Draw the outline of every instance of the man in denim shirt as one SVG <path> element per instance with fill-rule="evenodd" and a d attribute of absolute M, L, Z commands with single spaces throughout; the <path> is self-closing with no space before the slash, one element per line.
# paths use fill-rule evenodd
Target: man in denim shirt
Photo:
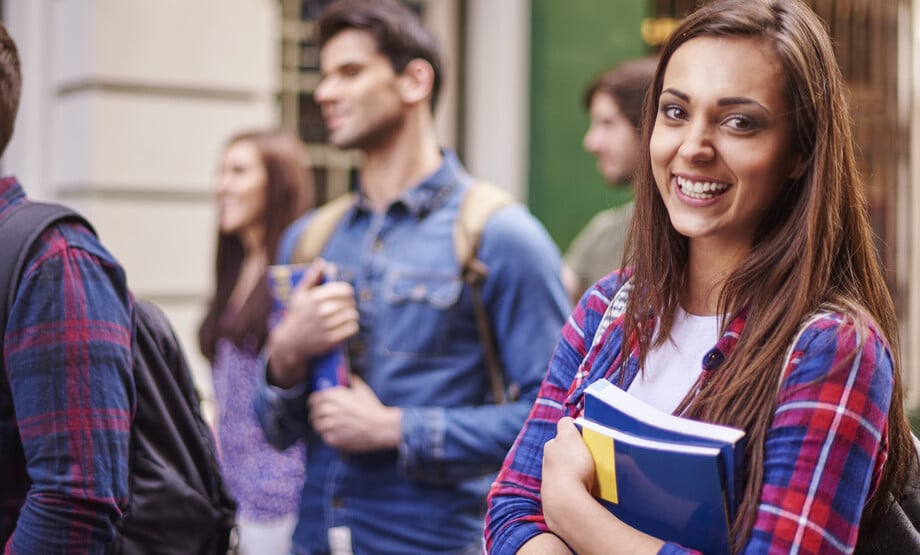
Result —
<path fill-rule="evenodd" d="M 520 399 L 498 406 L 492 399 L 469 288 L 462 282 L 451 236 L 460 203 L 472 180 L 451 151 L 439 149 L 431 117 L 441 75 L 440 48 L 411 11 L 393 0 L 341 0 L 327 8 L 318 23 L 323 78 L 316 91 L 333 145 L 363 150 L 365 157 L 360 173 L 360 193 L 323 249 L 322 258 L 338 267 L 343 280 L 318 285 L 319 271 L 311 270 L 293 294 L 287 313 L 268 338 L 266 384 L 259 388 L 255 405 L 269 441 L 282 448 L 301 436 L 307 440 L 307 474 L 294 541 L 296 553 L 463 553 L 479 551 L 487 489 L 530 410 L 569 307 L 560 279 L 560 255 L 543 227 L 519 204 L 500 209 L 487 221 L 478 255 L 490 269 L 482 293 L 495 334 L 506 382 L 520 386 Z M 353 375 L 350 386 L 307 392 L 308 359 L 329 351 L 347 339 Z M 288 262 L 310 214 L 286 231 L 279 262 Z"/>

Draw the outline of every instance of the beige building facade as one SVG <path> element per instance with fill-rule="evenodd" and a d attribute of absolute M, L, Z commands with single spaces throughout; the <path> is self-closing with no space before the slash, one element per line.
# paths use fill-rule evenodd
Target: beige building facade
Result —
<path fill-rule="evenodd" d="M 283 124 L 284 92 L 294 77 L 285 71 L 286 43 L 304 29 L 294 28 L 282 17 L 286 4 L 297 0 L 0 0 L 2 19 L 20 47 L 24 70 L 24 94 L 13 142 L 0 162 L 4 174 L 16 173 L 32 197 L 62 201 L 84 212 L 94 223 L 105 244 L 125 265 L 133 292 L 162 306 L 179 332 L 206 397 L 210 396 L 207 364 L 198 353 L 195 331 L 211 291 L 216 219 L 212 199 L 212 176 L 223 139 L 242 129 Z M 507 187 L 521 199 L 527 199 L 530 0 L 426 0 L 424 15 L 449 50 L 447 87 L 436 119 L 443 143 L 460 149 L 471 172 Z M 911 406 L 920 406 L 920 286 L 920 110 L 920 0 L 897 0 L 905 15 L 899 19 L 899 112 L 909 124 L 909 155 L 898 176 L 897 229 L 897 271 L 903 327 L 902 352 Z M 310 145 L 316 162 L 327 163 L 338 155 L 323 145 Z"/>
<path fill-rule="evenodd" d="M 282 19 L 282 0 L 1 0 L 2 20 L 20 47 L 24 76 L 23 96 L 13 141 L 0 163 L 4 174 L 16 173 L 32 198 L 61 201 L 80 210 L 93 222 L 104 243 L 125 266 L 134 295 L 154 301 L 166 311 L 185 346 L 204 397 L 211 397 L 208 365 L 198 352 L 196 331 L 212 288 L 216 216 L 212 196 L 212 178 L 222 142 L 234 132 L 255 127 L 282 125 L 283 56 L 285 33 L 299 33 Z M 527 0 L 476 0 L 466 3 L 469 37 L 461 37 L 459 0 L 428 0 L 425 19 L 446 44 L 449 58 L 447 86 L 436 122 L 444 143 L 457 148 L 458 98 L 466 96 L 465 152 L 468 165 L 476 174 L 503 184 L 524 199 L 526 164 L 526 92 Z M 464 90 L 459 90 L 458 44 L 471 44 Z M 336 157 L 326 146 L 311 145 L 316 162 Z"/>

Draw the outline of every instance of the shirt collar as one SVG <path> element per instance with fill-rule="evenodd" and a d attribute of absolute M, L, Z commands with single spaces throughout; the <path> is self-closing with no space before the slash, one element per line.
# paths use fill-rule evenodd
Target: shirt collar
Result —
<path fill-rule="evenodd" d="M 18 204 L 21 200 L 25 198 L 25 193 L 18 181 L 14 176 L 0 177 L 0 213 L 5 212 L 12 204 Z"/>
<path fill-rule="evenodd" d="M 454 151 L 443 147 L 441 151 L 443 160 L 441 166 L 434 172 L 413 187 L 407 190 L 393 202 L 392 206 L 401 206 L 405 212 L 414 216 L 418 219 L 423 219 L 430 213 L 438 209 L 455 190 L 461 182 L 465 182 L 471 179 L 462 167 Z M 354 211 L 352 217 L 361 211 L 370 212 L 370 204 L 369 200 L 359 187 Z"/>

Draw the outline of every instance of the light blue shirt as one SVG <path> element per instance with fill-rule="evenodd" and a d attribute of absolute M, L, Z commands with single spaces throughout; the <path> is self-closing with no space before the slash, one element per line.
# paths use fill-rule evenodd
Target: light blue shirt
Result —
<path fill-rule="evenodd" d="M 401 407 L 403 443 L 398 450 L 344 456 L 323 443 L 308 427 L 304 386 L 285 391 L 263 383 L 256 395 L 256 409 L 270 442 L 283 447 L 302 435 L 307 441 L 307 474 L 294 541 L 296 548 L 314 554 L 328 552 L 328 528 L 348 527 L 355 553 L 455 553 L 480 546 L 487 490 L 532 406 L 569 306 L 560 279 L 560 253 L 543 227 L 521 204 L 502 208 L 493 215 L 485 227 L 478 255 L 490 269 L 482 294 L 492 322 L 507 383 L 520 385 L 521 399 L 504 405 L 493 404 L 469 289 L 461 280 L 451 235 L 462 196 L 472 181 L 452 152 L 444 151 L 444 163 L 434 174 L 402 195 L 383 213 L 373 213 L 362 196 L 334 231 L 321 256 L 340 267 L 343 277 L 354 285 L 360 316 L 360 333 L 348 342 L 352 370 L 366 381 L 385 405 Z M 290 226 L 282 242 L 280 262 L 287 263 L 310 214 Z"/>

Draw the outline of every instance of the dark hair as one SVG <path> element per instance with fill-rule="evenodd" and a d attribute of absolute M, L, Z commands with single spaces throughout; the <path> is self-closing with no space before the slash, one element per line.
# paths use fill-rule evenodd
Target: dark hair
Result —
<path fill-rule="evenodd" d="M 646 95 L 651 85 L 657 64 L 657 58 L 649 57 L 624 62 L 601 74 L 591 81 L 585 89 L 583 96 L 585 110 L 589 110 L 595 94 L 604 94 L 612 98 L 621 112 L 633 125 L 638 130 L 640 126 L 642 113 Z"/>
<path fill-rule="evenodd" d="M 651 310 L 661 317 L 658 342 L 668 337 L 687 277 L 688 241 L 673 228 L 652 174 L 649 146 L 666 69 L 674 51 L 695 37 L 711 36 L 763 39 L 783 69 L 785 91 L 791 110 L 793 147 L 806 166 L 803 174 L 788 181 L 755 235 L 755 247 L 728 277 L 718 300 L 723 329 L 739 313 L 747 310 L 747 324 L 734 350 L 707 384 L 691 391 L 678 408 L 693 418 L 736 426 L 747 430 L 746 483 L 733 534 L 743 546 L 754 525 L 764 474 L 763 461 L 766 436 L 775 409 L 777 389 L 786 352 L 803 320 L 825 303 L 839 307 L 863 339 L 867 336 L 864 314 L 869 316 L 890 343 L 894 369 L 894 383 L 888 418 L 888 456 L 877 492 L 866 503 L 860 528 L 860 538 L 874 527 L 888 505 L 890 494 L 899 492 L 914 454 L 908 424 L 903 412 L 903 391 L 896 312 L 880 266 L 856 163 L 846 89 L 825 23 L 801 0 L 719 0 L 703 6 L 680 22 L 664 45 L 643 118 L 642 133 L 644 147 L 637 170 L 635 210 L 627 242 L 626 263 L 632 267 L 635 286 L 626 310 L 623 337 L 637 336 L 642 361 L 653 343 L 652 330 L 642 325 L 640 318 Z"/>
<path fill-rule="evenodd" d="M 271 258 L 275 256 L 284 229 L 313 204 L 314 189 L 305 146 L 296 134 L 280 130 L 242 132 L 228 139 L 224 151 L 238 142 L 251 142 L 258 150 L 266 171 L 266 206 L 263 218 L 265 227 L 264 244 L 266 255 Z M 202 354 L 213 362 L 218 338 L 226 336 L 241 346 L 247 337 L 255 337 L 257 349 L 262 347 L 267 337 L 267 327 L 270 308 L 270 298 L 267 281 L 264 277 L 243 303 L 238 313 L 229 318 L 224 316 L 228 301 L 239 277 L 242 262 L 245 254 L 243 244 L 237 235 L 218 232 L 215 272 L 216 280 L 215 294 L 199 330 L 199 344 Z"/>
<path fill-rule="evenodd" d="M 434 75 L 431 96 L 431 109 L 435 109 L 442 81 L 442 49 L 438 41 L 421 23 L 417 15 L 404 4 L 396 0 L 338 0 L 329 5 L 321 14 L 317 23 L 318 35 L 318 43 L 321 49 L 333 36 L 344 30 L 351 29 L 366 31 L 373 36 L 379 53 L 388 59 L 395 73 L 401 74 L 412 60 L 419 59 L 427 61 L 433 69 Z"/>
<path fill-rule="evenodd" d="M 0 155 L 4 152 L 12 136 L 21 93 L 21 70 L 17 47 L 4 26 L 0 22 Z"/>

